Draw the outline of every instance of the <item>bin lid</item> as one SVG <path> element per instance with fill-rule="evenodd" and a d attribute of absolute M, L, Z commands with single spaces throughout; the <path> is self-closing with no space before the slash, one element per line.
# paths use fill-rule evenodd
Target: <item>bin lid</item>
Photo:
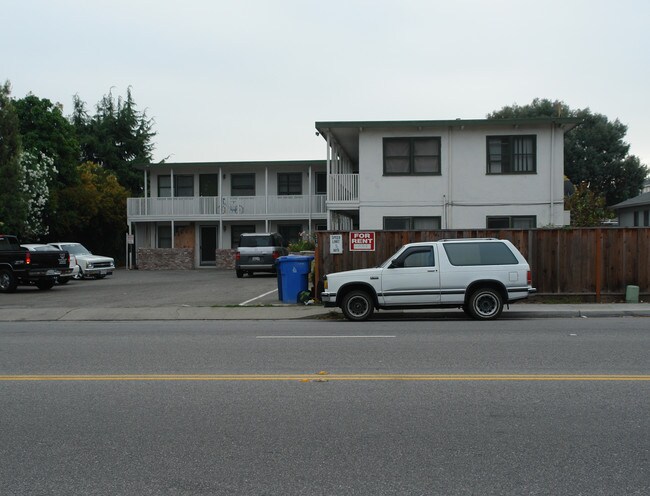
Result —
<path fill-rule="evenodd" d="M 314 259 L 314 256 L 310 255 L 309 256 L 303 255 L 289 255 L 287 256 L 282 256 L 277 259 L 276 258 L 277 262 L 305 262 L 310 261 Z"/>

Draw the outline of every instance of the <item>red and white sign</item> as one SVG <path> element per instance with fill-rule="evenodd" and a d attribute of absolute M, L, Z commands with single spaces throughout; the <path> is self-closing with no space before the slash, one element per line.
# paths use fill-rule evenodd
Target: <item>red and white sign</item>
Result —
<path fill-rule="evenodd" d="M 349 243 L 349 249 L 351 252 L 366 251 L 375 251 L 375 232 L 350 232 Z"/>

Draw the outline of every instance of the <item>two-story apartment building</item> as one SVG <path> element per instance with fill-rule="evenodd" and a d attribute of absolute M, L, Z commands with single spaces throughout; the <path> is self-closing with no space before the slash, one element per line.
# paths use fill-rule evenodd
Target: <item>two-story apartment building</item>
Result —
<path fill-rule="evenodd" d="M 289 241 L 298 240 L 301 232 L 310 232 L 327 227 L 326 195 L 326 173 L 324 160 L 302 161 L 175 163 L 152 164 L 142 167 L 145 187 L 144 198 L 129 198 L 127 202 L 127 222 L 137 248 L 151 249 L 168 248 L 192 250 L 192 266 L 214 266 L 216 250 L 235 248 L 242 232 L 279 232 Z"/>
<path fill-rule="evenodd" d="M 417 229 L 526 228 L 569 225 L 569 212 L 564 210 L 563 175 L 564 133 L 578 124 L 579 120 L 570 118 L 538 118 L 531 119 L 423 121 L 316 122 L 316 130 L 327 142 L 327 211 L 329 228 L 340 230 L 354 229 L 371 230 Z"/>
<path fill-rule="evenodd" d="M 215 266 L 216 251 L 235 248 L 241 232 L 280 232 L 288 241 L 297 240 L 300 232 L 324 229 L 337 230 L 418 230 L 496 228 L 526 228 L 569 225 L 569 213 L 564 210 L 564 134 L 580 122 L 576 118 L 537 118 L 532 119 L 417 121 L 316 122 L 316 130 L 327 142 L 326 160 L 249 162 L 164 163 L 144 166 L 145 198 L 128 198 L 127 219 L 137 249 L 180 248 L 190 251 L 193 266 Z"/>

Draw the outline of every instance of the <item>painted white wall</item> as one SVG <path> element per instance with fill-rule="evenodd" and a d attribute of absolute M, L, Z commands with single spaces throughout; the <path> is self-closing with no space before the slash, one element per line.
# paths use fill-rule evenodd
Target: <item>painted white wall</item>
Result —
<path fill-rule="evenodd" d="M 548 125 L 531 128 L 513 128 L 509 126 L 469 127 L 464 129 L 443 127 L 418 130 L 364 130 L 359 137 L 359 171 L 360 177 L 359 194 L 360 198 L 359 223 L 361 229 L 382 229 L 384 216 L 441 216 L 443 228 L 486 228 L 486 216 L 499 215 L 536 215 L 538 228 L 549 224 L 563 225 L 565 221 L 563 202 L 563 132 Z M 383 176 L 383 137 L 414 137 L 433 136 L 441 138 L 441 176 Z M 486 170 L 486 137 L 493 135 L 518 135 L 537 135 L 537 173 L 521 175 L 487 175 Z"/>

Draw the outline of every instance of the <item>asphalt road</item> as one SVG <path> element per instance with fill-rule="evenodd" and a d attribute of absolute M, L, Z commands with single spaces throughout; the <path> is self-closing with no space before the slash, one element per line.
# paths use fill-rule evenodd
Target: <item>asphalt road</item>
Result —
<path fill-rule="evenodd" d="M 340 495 L 470 494 L 643 495 L 650 493 L 650 431 L 647 414 L 650 409 L 650 341 L 646 318 L 617 319 L 554 319 L 477 323 L 470 321 L 428 321 L 351 323 L 338 321 L 231 321 L 3 323 L 0 332 L 0 478 L 3 495 L 43 494 Z"/>

